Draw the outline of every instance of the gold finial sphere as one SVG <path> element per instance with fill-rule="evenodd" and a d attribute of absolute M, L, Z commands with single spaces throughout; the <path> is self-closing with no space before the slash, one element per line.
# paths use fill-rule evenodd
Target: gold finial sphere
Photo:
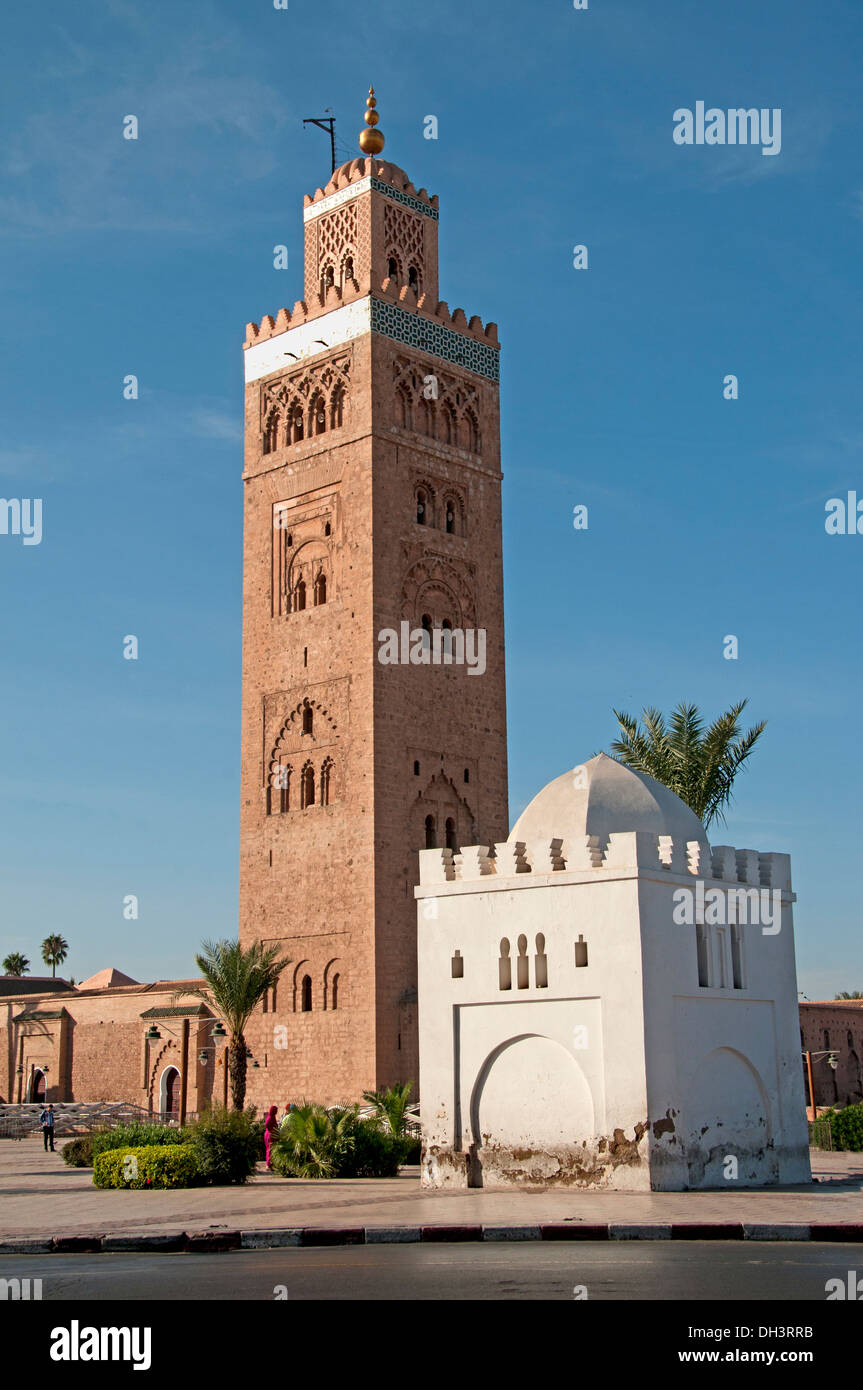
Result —
<path fill-rule="evenodd" d="M 367 128 L 360 132 L 358 139 L 359 146 L 365 155 L 377 155 L 383 150 L 385 142 L 384 133 L 374 128 L 378 125 L 379 117 L 376 108 L 377 103 L 374 93 L 374 88 L 370 87 L 364 119 Z"/>

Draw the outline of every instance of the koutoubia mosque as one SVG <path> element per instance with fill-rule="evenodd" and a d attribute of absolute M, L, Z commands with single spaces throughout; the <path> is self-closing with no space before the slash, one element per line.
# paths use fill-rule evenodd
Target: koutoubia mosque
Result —
<path fill-rule="evenodd" d="M 358 156 L 334 171 L 326 185 L 304 199 L 305 297 L 247 327 L 245 339 L 244 583 L 240 885 L 240 939 L 279 943 L 290 965 L 250 1026 L 249 1101 L 258 1105 L 303 1096 L 327 1102 L 360 1096 L 362 1089 L 418 1077 L 416 887 L 420 849 L 502 840 L 508 830 L 499 415 L 499 346 L 496 327 L 440 300 L 438 277 L 438 200 L 385 158 L 375 96 L 370 91 Z M 129 1100 L 150 1109 L 196 1109 L 224 1088 L 224 1052 L 212 1045 L 212 1016 L 197 1000 L 175 1001 L 183 980 L 141 984 L 110 968 L 77 987 L 31 978 L 2 982 L 2 1099 Z M 485 667 L 481 675 L 457 660 L 381 661 L 379 633 L 410 632 L 484 633 Z M 189 960 L 205 932 L 190 923 Z"/>
<path fill-rule="evenodd" d="M 801 1051 L 806 1051 L 815 1102 L 857 1100 L 863 1092 L 863 1009 L 857 1003 L 804 1003 L 798 1015 L 789 856 L 708 844 L 703 825 L 666 787 L 601 755 L 543 788 L 508 835 L 498 330 L 438 297 L 438 200 L 388 160 L 371 90 L 358 155 L 304 201 L 305 297 L 246 327 L 240 890 L 240 942 L 276 944 L 287 967 L 249 1023 L 248 1103 L 358 1100 L 364 1090 L 423 1077 L 423 1182 L 461 1186 L 529 1181 L 678 1189 L 719 1183 L 730 1142 L 742 1185 L 809 1180 Z M 80 985 L 29 977 L 0 980 L 0 1103 L 120 1101 L 182 1117 L 228 1095 L 222 1025 L 214 1011 L 186 993 L 196 980 L 135 981 L 110 966 Z M 770 902 L 776 930 L 740 916 L 740 904 Z M 191 962 L 206 932 L 192 921 L 187 946 Z M 697 915 L 681 926 L 674 912 L 692 898 Z"/>

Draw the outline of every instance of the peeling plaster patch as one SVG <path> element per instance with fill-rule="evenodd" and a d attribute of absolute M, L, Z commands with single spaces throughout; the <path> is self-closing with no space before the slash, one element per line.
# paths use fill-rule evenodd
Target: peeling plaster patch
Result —
<path fill-rule="evenodd" d="M 655 1121 L 653 1125 L 653 1133 L 655 1138 L 658 1139 L 664 1134 L 669 1133 L 673 1135 L 675 1131 L 675 1126 L 674 1121 L 671 1117 L 672 1113 L 669 1109 L 666 1113 L 665 1118 Z"/>

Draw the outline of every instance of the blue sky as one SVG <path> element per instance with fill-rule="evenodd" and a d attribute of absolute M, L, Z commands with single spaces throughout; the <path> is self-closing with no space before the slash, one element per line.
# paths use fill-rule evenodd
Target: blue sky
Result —
<path fill-rule="evenodd" d="M 188 972 L 199 939 L 237 930 L 243 325 L 302 296 L 302 199 L 329 176 L 327 137 L 300 122 L 333 108 L 342 158 L 353 157 L 368 83 L 375 83 L 389 157 L 441 200 L 441 296 L 501 328 L 511 819 L 546 781 L 610 743 L 616 731 L 611 709 L 696 702 L 711 716 L 741 696 L 768 726 L 717 841 L 792 853 L 800 988 L 812 999 L 863 985 L 857 870 L 862 752 L 851 735 L 861 700 L 859 589 L 863 536 L 827 536 L 824 502 L 863 486 L 859 316 L 863 222 L 859 80 L 863 16 L 856 1 L 732 0 L 720 6 L 591 0 L 583 13 L 567 2 L 379 3 L 369 15 L 340 0 L 291 0 L 285 12 L 264 3 L 97 0 L 72 8 L 15 6 L 4 23 L 0 200 L 3 312 L 1 495 L 43 498 L 43 543 L 0 535 L 2 953 L 23 949 L 38 974 L 40 939 L 61 930 L 73 947 L 65 970 L 79 979 L 111 963 L 140 979 Z M 782 152 L 674 144 L 673 111 L 707 105 L 782 109 Z M 573 245 L 589 246 L 589 271 L 573 270 Z M 140 897 L 139 920 L 123 920 L 124 894 Z M 140 139 L 122 140 L 122 118 L 139 117 Z M 289 246 L 290 269 L 273 269 L 274 244 Z M 122 660 L 127 633 L 140 638 L 139 661 Z M 723 400 L 725 374 L 739 376 L 740 399 Z M 724 635 L 739 637 L 739 660 L 722 659 Z M 139 376 L 139 400 L 122 399 L 126 374 Z M 571 527 L 577 503 L 589 506 L 588 531 Z M 425 115 L 438 116 L 438 140 L 423 139 Z"/>

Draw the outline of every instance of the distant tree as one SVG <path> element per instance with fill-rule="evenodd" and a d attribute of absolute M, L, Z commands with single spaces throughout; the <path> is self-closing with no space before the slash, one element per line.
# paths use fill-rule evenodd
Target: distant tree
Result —
<path fill-rule="evenodd" d="M 748 758 L 766 725 L 764 720 L 741 735 L 740 717 L 748 701 L 743 700 L 718 717 L 706 730 L 698 706 L 682 703 L 675 708 L 667 724 L 664 715 L 654 707 L 642 710 L 642 723 L 623 712 L 613 710 L 623 734 L 611 746 L 611 756 L 634 770 L 644 772 L 670 789 L 691 808 L 707 828 L 714 818 L 724 822 L 725 810 L 731 801 L 734 778 Z"/>
<path fill-rule="evenodd" d="M 835 1000 L 846 1000 L 850 1001 L 857 1000 L 863 1000 L 863 991 L 853 991 L 849 992 L 843 991 L 834 996 Z"/>
<path fill-rule="evenodd" d="M 61 934 L 52 934 L 45 938 L 41 947 L 42 959 L 45 964 L 52 966 L 52 978 L 56 978 L 56 967 L 64 962 L 67 957 L 69 949 L 68 944 Z"/>
<path fill-rule="evenodd" d="M 248 1050 L 244 1035 L 245 1026 L 264 994 L 275 986 L 288 961 L 279 959 L 280 946 L 265 947 L 259 940 L 246 949 L 237 941 L 229 939 L 217 942 L 202 942 L 202 953 L 195 956 L 195 963 L 207 982 L 204 987 L 179 991 L 174 998 L 191 994 L 214 1006 L 226 1024 L 229 1034 L 229 1067 L 233 1108 L 242 1111 L 245 1100 Z"/>
<path fill-rule="evenodd" d="M 22 954 L 17 952 L 12 952 L 2 961 L 2 966 L 4 973 L 8 976 L 21 977 L 30 971 L 30 963 L 28 958 Z"/>

